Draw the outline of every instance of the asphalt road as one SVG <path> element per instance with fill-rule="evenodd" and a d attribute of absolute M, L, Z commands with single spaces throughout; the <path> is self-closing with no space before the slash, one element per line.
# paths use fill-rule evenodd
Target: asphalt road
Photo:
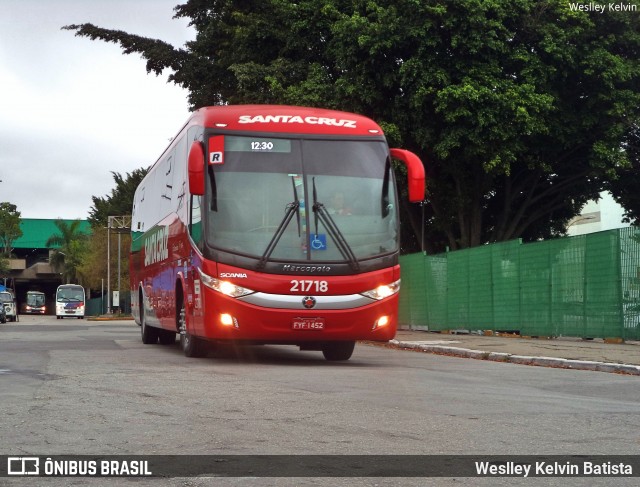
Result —
<path fill-rule="evenodd" d="M 187 359 L 177 346 L 142 345 L 138 326 L 131 321 L 101 322 L 22 316 L 19 323 L 0 326 L 0 455 L 283 454 L 408 454 L 637 455 L 640 451 L 640 389 L 637 377 L 496 363 L 411 352 L 359 344 L 350 362 L 326 363 L 320 352 L 300 352 L 296 347 L 268 346 L 242 349 L 224 348 L 204 359 Z M 124 479 L 90 480 L 91 485 L 376 485 L 510 485 L 586 485 L 579 479 L 504 479 L 348 479 L 342 484 L 335 479 L 193 479 L 154 480 Z M 0 485 L 87 485 L 87 479 L 46 479 L 40 483 L 23 483 L 18 479 L 0 479 Z"/>

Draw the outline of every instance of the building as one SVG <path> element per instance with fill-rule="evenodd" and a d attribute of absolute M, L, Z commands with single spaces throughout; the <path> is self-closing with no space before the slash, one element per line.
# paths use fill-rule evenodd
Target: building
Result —
<path fill-rule="evenodd" d="M 45 293 L 47 301 L 47 308 L 52 310 L 55 292 L 58 285 L 62 284 L 61 275 L 52 268 L 49 261 L 52 250 L 44 245 L 51 236 L 61 233 L 55 224 L 56 219 L 21 219 L 20 227 L 23 235 L 13 243 L 13 253 L 15 257 L 8 260 L 11 270 L 7 284 L 11 284 L 14 288 L 18 304 L 21 310 L 28 291 L 40 291 Z M 91 233 L 90 222 L 82 220 L 80 226 L 80 230 L 86 233 Z M 64 220 L 70 224 L 74 220 Z"/>
<path fill-rule="evenodd" d="M 631 224 L 623 222 L 624 210 L 614 199 L 612 195 L 607 192 L 602 192 L 598 201 L 590 200 L 582 209 L 581 214 L 570 220 L 567 226 L 567 235 L 571 236 L 582 235 L 601 231 L 627 227 Z"/>

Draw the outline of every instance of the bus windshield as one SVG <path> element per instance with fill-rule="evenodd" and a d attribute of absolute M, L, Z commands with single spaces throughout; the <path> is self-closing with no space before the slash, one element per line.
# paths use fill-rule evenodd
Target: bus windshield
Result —
<path fill-rule="evenodd" d="M 208 197 L 210 202 L 202 206 L 207 216 L 207 242 L 211 247 L 264 260 L 328 262 L 356 262 L 360 260 L 396 252 L 399 244 L 395 186 L 385 143 L 381 140 L 305 140 L 256 137 L 224 136 L 224 163 L 210 166 Z"/>
<path fill-rule="evenodd" d="M 80 286 L 62 286 L 58 288 L 56 296 L 56 302 L 84 302 L 84 289 Z"/>
<path fill-rule="evenodd" d="M 36 307 L 45 305 L 45 295 L 41 293 L 29 292 L 27 294 L 26 300 L 26 304 L 29 306 Z"/>

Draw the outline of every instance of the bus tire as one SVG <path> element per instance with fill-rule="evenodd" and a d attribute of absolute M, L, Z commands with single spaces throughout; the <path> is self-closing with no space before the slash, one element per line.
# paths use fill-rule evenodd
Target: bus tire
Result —
<path fill-rule="evenodd" d="M 198 358 L 206 356 L 208 353 L 208 349 L 207 342 L 188 333 L 186 326 L 186 311 L 182 291 L 177 294 L 178 303 L 176 321 L 177 319 L 177 328 L 180 332 L 180 346 L 185 356 L 191 358 Z"/>
<path fill-rule="evenodd" d="M 195 337 L 186 332 L 180 335 L 180 341 L 181 347 L 185 356 L 191 358 L 199 358 L 204 357 L 208 354 L 207 343 L 203 340 L 197 337 Z"/>
<path fill-rule="evenodd" d="M 326 360 L 331 361 L 344 361 L 349 360 L 353 353 L 355 346 L 355 341 L 342 341 L 338 342 L 330 342 L 323 344 L 322 348 L 322 352 Z"/>
<path fill-rule="evenodd" d="M 159 330 L 146 324 L 146 318 L 143 312 L 141 319 L 141 336 L 143 344 L 153 344 L 157 343 L 159 335 Z"/>
<path fill-rule="evenodd" d="M 175 343 L 176 337 L 176 333 L 172 331 L 162 329 L 164 330 L 159 330 L 159 340 L 160 344 L 165 345 L 171 345 Z"/>

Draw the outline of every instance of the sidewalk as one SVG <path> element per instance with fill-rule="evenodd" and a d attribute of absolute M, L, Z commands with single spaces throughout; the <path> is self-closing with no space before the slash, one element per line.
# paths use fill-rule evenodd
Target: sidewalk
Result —
<path fill-rule="evenodd" d="M 486 336 L 474 334 L 448 334 L 416 330 L 398 330 L 396 338 L 386 345 L 394 348 L 419 350 L 424 352 L 484 360 L 550 367 L 566 368 L 628 374 L 640 376 L 640 342 L 632 341 L 621 343 L 605 343 L 602 339 L 586 340 L 575 338 L 565 338 L 544 339 L 498 336 Z"/>

